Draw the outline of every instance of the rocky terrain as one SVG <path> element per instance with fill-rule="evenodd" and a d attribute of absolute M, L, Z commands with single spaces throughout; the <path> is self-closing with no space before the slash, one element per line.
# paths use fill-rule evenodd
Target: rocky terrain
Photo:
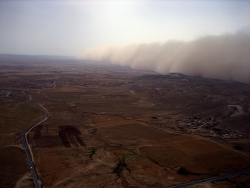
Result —
<path fill-rule="evenodd" d="M 250 165 L 250 89 L 249 85 L 236 82 L 185 76 L 181 74 L 174 73 L 166 75 L 159 75 L 152 72 L 131 70 L 130 68 L 110 64 L 71 59 L 42 57 L 0 55 L 0 90 L 1 103 L 0 124 L 0 145 L 1 155 L 0 159 L 1 171 L 0 187 L 33 187 L 31 176 L 27 166 L 24 152 L 20 137 L 21 132 L 27 127 L 38 120 L 43 114 L 37 103 L 45 107 L 49 113 L 49 119 L 32 129 L 28 135 L 28 139 L 37 173 L 44 187 L 141 187 L 168 187 L 236 171 Z M 213 182 L 208 182 L 192 187 L 250 187 L 248 179 L 250 177 L 247 173 L 240 176 Z"/>

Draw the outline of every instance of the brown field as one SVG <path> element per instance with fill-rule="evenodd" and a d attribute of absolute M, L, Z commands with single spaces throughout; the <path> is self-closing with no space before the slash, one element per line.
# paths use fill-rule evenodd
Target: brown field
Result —
<path fill-rule="evenodd" d="M 31 176 L 28 170 L 22 145 L 20 135 L 23 130 L 39 120 L 44 115 L 37 103 L 44 106 L 49 111 L 49 119 L 32 129 L 28 135 L 28 139 L 34 159 L 34 163 L 40 179 L 45 187 L 62 187 L 67 188 L 74 187 L 110 187 L 167 187 L 231 172 L 250 166 L 250 121 L 250 89 L 249 85 L 233 82 L 191 77 L 177 74 L 157 75 L 151 72 L 137 71 L 124 67 L 109 65 L 92 64 L 76 60 L 44 59 L 40 57 L 10 56 L 1 56 L 0 63 L 3 68 L 0 72 L 1 103 L 0 108 L 0 148 L 1 152 L 0 165 L 1 172 L 0 187 L 32 187 Z M 225 180 L 204 183 L 192 187 L 245 187 L 250 184 L 248 180 L 249 174 L 242 175 Z"/>
<path fill-rule="evenodd" d="M 26 173 L 27 169 L 26 161 L 26 157 L 25 153 L 21 148 L 17 147 L 9 146 L 11 147 L 1 147 L 0 150 L 0 163 L 1 167 L 0 174 L 0 187 L 14 187 L 17 181 L 22 178 L 22 176 Z"/>

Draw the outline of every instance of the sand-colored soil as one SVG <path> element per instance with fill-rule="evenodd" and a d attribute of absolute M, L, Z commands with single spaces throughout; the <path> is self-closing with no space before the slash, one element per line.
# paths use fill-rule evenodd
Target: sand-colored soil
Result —
<path fill-rule="evenodd" d="M 13 58 L 4 60 L 1 64 L 5 71 L 0 73 L 1 96 L 0 115 L 0 166 L 1 172 L 0 187 L 32 187 L 31 176 L 28 170 L 24 151 L 21 144 L 20 133 L 43 116 L 43 112 L 39 108 L 38 103 L 43 105 L 49 111 L 49 118 L 31 130 L 28 135 L 28 141 L 31 148 L 38 177 L 46 188 L 58 187 L 71 188 L 97 188 L 102 187 L 106 188 L 149 187 L 166 187 L 235 171 L 250 165 L 250 149 L 249 145 L 250 135 L 249 123 L 250 111 L 250 92 L 249 85 L 233 82 L 191 77 L 173 74 L 165 75 L 156 75 L 151 72 L 137 71 L 124 67 L 109 65 L 93 65 L 75 60 L 69 61 L 47 60 L 40 65 L 41 59 L 23 60 Z M 201 184 L 193 187 L 249 187 L 248 174 L 243 174 L 226 180 Z"/>

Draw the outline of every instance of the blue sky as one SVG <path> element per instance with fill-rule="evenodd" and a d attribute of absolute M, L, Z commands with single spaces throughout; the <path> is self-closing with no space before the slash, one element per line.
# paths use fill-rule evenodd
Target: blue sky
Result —
<path fill-rule="evenodd" d="M 163 43 L 169 40 L 191 40 L 208 35 L 219 35 L 227 33 L 232 33 L 250 26 L 250 1 L 208 1 L 195 0 L 183 1 L 179 0 L 175 1 L 142 1 L 144 0 L 110 1 L 106 0 L 102 1 L 79 0 L 71 1 L 13 1 L 2 0 L 0 3 L 0 53 L 39 55 L 63 55 L 76 56 L 83 51 L 94 46 L 109 45 L 123 45 L 145 43 L 159 42 Z"/>

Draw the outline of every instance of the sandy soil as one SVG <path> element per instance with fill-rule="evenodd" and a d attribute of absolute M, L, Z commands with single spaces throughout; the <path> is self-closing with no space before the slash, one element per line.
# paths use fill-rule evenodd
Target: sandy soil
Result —
<path fill-rule="evenodd" d="M 27 137 L 34 157 L 34 161 L 39 177 L 45 188 L 54 187 L 89 187 L 97 188 L 126 187 L 166 187 L 234 171 L 250 165 L 250 149 L 249 145 L 250 135 L 250 92 L 249 85 L 239 83 L 192 77 L 181 75 L 156 75 L 151 72 L 137 71 L 124 67 L 109 65 L 93 65 L 73 60 L 69 63 L 56 60 L 46 62 L 41 66 L 39 58 L 29 63 L 22 63 L 18 66 L 14 65 L 21 60 L 17 59 L 6 60 L 0 63 L 6 71 L 0 73 L 1 78 L 0 135 L 1 155 L 0 159 L 1 175 L 0 187 L 32 187 L 31 177 L 27 169 L 24 151 L 20 148 L 20 133 L 43 115 L 34 101 L 41 103 L 48 110 L 50 115 L 49 119 L 32 130 Z M 201 184 L 193 187 L 249 187 L 248 174 L 226 180 Z M 28 95 L 23 93 L 24 89 L 35 100 L 31 102 Z"/>

